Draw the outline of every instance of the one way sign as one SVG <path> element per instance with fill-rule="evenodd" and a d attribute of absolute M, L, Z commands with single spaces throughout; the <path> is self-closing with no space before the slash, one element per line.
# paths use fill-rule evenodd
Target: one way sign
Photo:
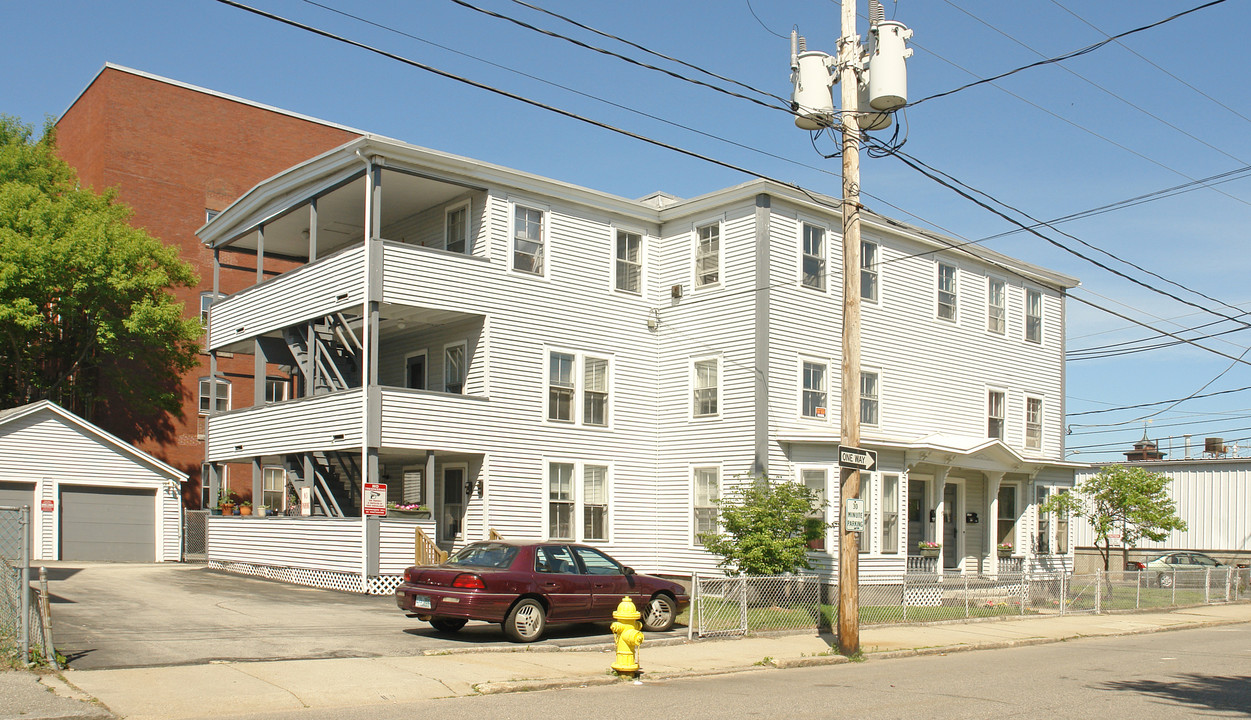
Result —
<path fill-rule="evenodd" d="M 839 446 L 839 465 L 843 468 L 871 471 L 875 469 L 877 464 L 877 453 L 866 449 L 843 446 Z"/>

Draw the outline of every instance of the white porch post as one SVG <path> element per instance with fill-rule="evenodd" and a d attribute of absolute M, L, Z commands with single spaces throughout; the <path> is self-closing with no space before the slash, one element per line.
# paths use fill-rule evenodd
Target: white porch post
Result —
<path fill-rule="evenodd" d="M 940 544 L 944 542 L 945 509 L 944 505 L 945 495 L 945 487 L 950 468 L 941 466 L 935 474 L 929 490 L 931 496 L 929 505 L 933 510 L 935 517 L 932 527 L 932 541 Z M 939 556 L 939 567 L 940 573 L 943 566 L 944 553 L 940 549 Z"/>
<path fill-rule="evenodd" d="M 998 573 L 998 533 L 997 529 L 998 507 L 998 493 L 1005 472 L 985 472 L 988 503 L 984 531 L 986 549 L 989 556 L 988 562 L 990 569 L 989 574 L 994 578 Z"/>

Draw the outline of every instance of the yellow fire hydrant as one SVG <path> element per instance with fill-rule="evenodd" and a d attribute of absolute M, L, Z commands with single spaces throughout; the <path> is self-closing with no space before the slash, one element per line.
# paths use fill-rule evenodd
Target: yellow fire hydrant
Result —
<path fill-rule="evenodd" d="M 615 636 L 616 650 L 616 660 L 611 667 L 619 675 L 637 676 L 640 669 L 638 664 L 637 649 L 644 640 L 640 622 L 641 615 L 630 598 L 626 595 L 613 613 L 614 622 L 610 627 Z"/>

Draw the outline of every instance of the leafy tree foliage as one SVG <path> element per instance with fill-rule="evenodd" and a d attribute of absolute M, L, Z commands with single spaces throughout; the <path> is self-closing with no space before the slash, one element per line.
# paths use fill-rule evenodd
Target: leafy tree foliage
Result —
<path fill-rule="evenodd" d="M 721 533 L 701 535 L 705 549 L 723 557 L 718 564 L 733 575 L 773 575 L 810 567 L 806 554 L 808 540 L 819 538 L 828 524 L 811 521 L 810 514 L 821 504 L 810 489 L 798 482 L 770 483 L 766 477 L 755 482 L 735 488 L 718 502 Z"/>
<path fill-rule="evenodd" d="M 169 293 L 170 288 L 192 286 L 199 280 L 174 249 L 129 224 L 131 209 L 117 201 L 115 190 L 97 194 L 79 187 L 74 170 L 56 155 L 53 125 L 49 122 L 37 139 L 32 126 L 0 114 L 0 408 L 49 398 L 90 419 L 104 392 L 141 411 L 179 411 L 180 405 L 178 375 L 195 366 L 200 330 L 197 320 L 183 318 L 183 306 Z"/>
<path fill-rule="evenodd" d="M 1167 494 L 1168 477 L 1137 466 L 1109 465 L 1076 487 L 1073 492 L 1053 495 L 1041 506 L 1040 511 L 1066 513 L 1089 520 L 1094 530 L 1097 546 L 1102 556 L 1105 570 L 1109 570 L 1112 534 L 1120 533 L 1123 561 L 1127 563 L 1129 548 L 1142 539 L 1160 542 L 1173 530 L 1183 531 L 1187 529 L 1186 523 L 1178 517 L 1174 501 Z"/>

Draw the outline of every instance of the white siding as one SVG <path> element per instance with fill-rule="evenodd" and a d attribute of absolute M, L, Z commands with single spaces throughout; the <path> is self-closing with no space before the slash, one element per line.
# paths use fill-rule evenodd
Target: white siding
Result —
<path fill-rule="evenodd" d="M 288 272 L 214 303 L 210 315 L 208 348 L 216 349 L 238 340 L 256 336 L 351 307 L 360 307 L 364 299 L 364 246 L 355 246 Z"/>
<path fill-rule="evenodd" d="M 281 567 L 290 567 L 360 574 L 363 566 L 363 524 L 360 518 L 331 519 L 327 518 L 305 519 L 300 518 L 246 519 L 235 517 L 209 516 L 208 537 L 209 557 L 216 562 L 238 562 Z"/>
<path fill-rule="evenodd" d="M 292 401 L 238 410 L 209 417 L 208 460 L 214 463 L 236 458 L 360 447 L 362 435 L 362 414 L 363 390 L 357 389 L 330 394 L 313 396 Z"/>
<path fill-rule="evenodd" d="M 380 520 L 379 547 L 379 575 L 400 575 L 407 568 L 415 564 L 416 531 L 419 527 L 431 540 L 435 538 L 436 526 L 434 520 L 407 520 L 384 518 Z"/>

